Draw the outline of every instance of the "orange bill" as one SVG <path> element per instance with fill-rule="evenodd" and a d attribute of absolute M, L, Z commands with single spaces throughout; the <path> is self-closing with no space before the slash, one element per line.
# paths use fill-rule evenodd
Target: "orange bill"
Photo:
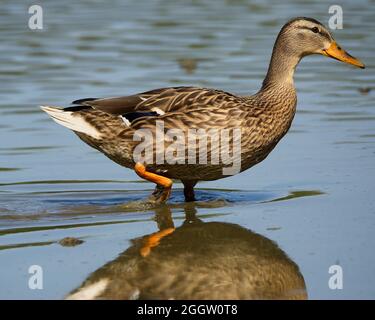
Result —
<path fill-rule="evenodd" d="M 364 69 L 365 65 L 358 59 L 352 56 L 344 50 L 334 41 L 330 46 L 329 48 L 321 51 L 321 54 L 335 59 L 355 66 Z"/>

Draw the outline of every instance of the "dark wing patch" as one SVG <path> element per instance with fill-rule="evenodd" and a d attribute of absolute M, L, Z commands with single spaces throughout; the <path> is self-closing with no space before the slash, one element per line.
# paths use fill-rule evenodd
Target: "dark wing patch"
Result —
<path fill-rule="evenodd" d="M 126 96 L 110 98 L 105 98 L 88 101 L 83 102 L 83 104 L 88 105 L 96 109 L 110 114 L 117 115 L 121 115 L 129 112 L 133 112 L 137 105 L 141 103 L 144 100 L 138 95 L 134 95 L 130 96 Z"/>
<path fill-rule="evenodd" d="M 72 102 L 71 104 L 78 105 L 85 104 L 87 102 L 96 100 L 99 98 L 85 98 L 83 99 L 79 99 Z"/>
<path fill-rule="evenodd" d="M 121 115 L 129 121 L 132 122 L 137 119 L 143 117 L 157 116 L 160 115 L 156 112 L 131 112 Z"/>
<path fill-rule="evenodd" d="M 87 109 L 92 109 L 92 107 L 83 105 L 79 105 L 77 106 L 67 107 L 62 110 L 66 111 L 70 111 L 72 112 L 81 111 Z"/>

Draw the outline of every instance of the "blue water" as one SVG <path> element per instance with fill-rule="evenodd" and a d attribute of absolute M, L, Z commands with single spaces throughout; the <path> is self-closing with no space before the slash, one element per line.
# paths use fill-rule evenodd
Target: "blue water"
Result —
<path fill-rule="evenodd" d="M 37 106 L 47 104 L 66 106 L 73 100 L 85 97 L 124 95 L 165 86 L 190 85 L 217 88 L 240 94 L 250 94 L 258 89 L 265 74 L 274 40 L 281 26 L 292 16 L 310 16 L 328 24 L 330 2 L 308 3 L 304 1 L 176 1 L 51 1 L 43 1 L 44 29 L 35 32 L 27 28 L 29 1 L 2 1 L 0 13 L 1 50 L 0 60 L 0 298 L 60 299 L 82 283 L 90 274 L 131 246 L 131 240 L 157 231 L 154 210 L 136 204 L 151 192 L 154 186 L 139 180 L 135 173 L 117 165 L 82 143 L 74 134 L 53 122 Z M 375 299 L 375 257 L 373 252 L 375 219 L 375 159 L 374 57 L 375 43 L 374 6 L 372 1 L 339 1 L 344 11 L 344 29 L 332 31 L 340 45 L 367 65 L 364 71 L 321 56 L 306 57 L 298 67 L 295 79 L 298 91 L 298 110 L 290 132 L 264 162 L 241 174 L 218 181 L 199 183 L 197 194 L 197 216 L 205 222 L 229 222 L 252 230 L 272 240 L 300 267 L 310 299 Z M 176 184 L 169 205 L 176 226 L 180 226 L 185 218 L 181 185 Z M 30 290 L 28 268 L 35 264 L 43 266 L 44 290 Z M 343 290 L 329 289 L 329 266 L 339 264 L 343 270 Z M 82 238 L 86 242 L 76 247 L 63 247 L 56 242 L 67 236 Z M 361 93 L 362 88 L 373 88 L 367 93 Z"/>

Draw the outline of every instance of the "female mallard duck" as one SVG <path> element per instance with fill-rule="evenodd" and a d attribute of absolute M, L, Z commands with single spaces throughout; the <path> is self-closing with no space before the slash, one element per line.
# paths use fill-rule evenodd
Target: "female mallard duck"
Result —
<path fill-rule="evenodd" d="M 225 171 L 229 164 L 238 163 L 238 170 L 234 170 L 232 174 L 246 170 L 266 158 L 290 127 L 296 110 L 296 92 L 293 80 L 294 70 L 302 57 L 312 54 L 321 54 L 364 69 L 364 64 L 350 55 L 337 44 L 328 30 L 316 20 L 302 17 L 293 19 L 283 26 L 275 42 L 268 71 L 260 91 L 251 96 L 237 96 L 218 90 L 190 87 L 163 88 L 129 96 L 99 99 L 94 98 L 82 99 L 73 102 L 74 106 L 63 109 L 48 106 L 42 107 L 56 122 L 71 129 L 86 143 L 102 152 L 108 157 L 120 165 L 134 169 L 139 176 L 149 181 L 156 183 L 157 187 L 150 199 L 156 202 L 165 202 L 170 194 L 173 179 L 180 179 L 184 185 L 185 201 L 195 201 L 193 188 L 199 180 L 214 180 L 222 178 L 229 174 Z M 222 146 L 214 139 L 220 138 L 225 130 L 232 130 L 234 135 L 227 139 L 229 146 Z M 195 129 L 206 138 L 206 146 L 200 144 L 204 139 L 199 140 L 199 149 L 197 145 L 197 135 L 192 140 L 189 136 L 189 129 Z M 182 139 L 175 134 L 163 136 L 158 138 L 158 133 L 172 132 L 176 129 L 185 134 Z M 224 150 L 233 150 L 231 161 L 222 156 Z M 211 130 L 216 130 L 216 136 L 210 135 Z M 147 131 L 152 133 L 152 139 L 146 135 Z M 211 163 L 206 162 L 211 158 Z"/>

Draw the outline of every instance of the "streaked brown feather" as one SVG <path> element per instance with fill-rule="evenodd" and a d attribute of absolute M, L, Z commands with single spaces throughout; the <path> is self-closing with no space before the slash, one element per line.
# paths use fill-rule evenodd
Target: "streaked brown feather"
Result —
<path fill-rule="evenodd" d="M 281 94 L 279 87 L 270 86 L 255 95 L 246 97 L 236 96 L 222 91 L 203 88 L 182 87 L 176 88 L 165 88 L 127 97 L 94 100 L 87 103 L 95 108 L 78 111 L 84 119 L 98 129 L 106 137 L 101 141 L 96 141 L 90 137 L 79 134 L 81 138 L 90 145 L 101 151 L 111 159 L 121 165 L 132 168 L 135 164 L 132 157 L 134 148 L 139 142 L 133 141 L 134 132 L 139 129 L 148 129 L 155 134 L 156 120 L 162 120 L 166 131 L 176 128 L 182 129 L 187 134 L 188 129 L 228 129 L 241 128 L 242 135 L 241 142 L 241 171 L 245 170 L 264 159 L 288 130 L 295 112 L 296 95 L 293 87 L 284 87 Z M 184 180 L 211 180 L 223 178 L 222 165 L 200 164 L 185 164 L 150 164 L 146 167 L 151 171 L 161 173 L 167 177 Z M 155 107 L 164 111 L 165 115 L 138 118 L 132 122 L 130 127 L 125 125 L 119 114 L 135 111 L 150 110 Z M 219 151 L 211 149 L 211 142 L 209 139 L 207 147 L 208 153 L 207 158 L 211 159 L 211 153 Z M 187 148 L 188 144 L 186 139 L 185 144 L 185 153 L 187 156 Z M 165 141 L 165 149 L 172 143 Z M 131 103 L 141 101 L 136 105 L 131 107 Z M 196 150 L 196 159 L 198 159 L 198 150 Z M 153 150 L 157 149 L 154 141 Z"/>
<path fill-rule="evenodd" d="M 74 102 L 81 104 L 85 106 L 90 106 L 97 110 L 100 110 L 113 115 L 120 115 L 137 111 L 149 111 L 154 108 L 158 108 L 164 112 L 183 111 L 197 106 L 212 105 L 218 105 L 229 100 L 230 97 L 237 98 L 226 92 L 218 90 L 192 87 L 172 87 L 170 88 L 162 88 L 128 96 L 94 99 L 90 98 L 89 100 L 82 99 Z"/>

